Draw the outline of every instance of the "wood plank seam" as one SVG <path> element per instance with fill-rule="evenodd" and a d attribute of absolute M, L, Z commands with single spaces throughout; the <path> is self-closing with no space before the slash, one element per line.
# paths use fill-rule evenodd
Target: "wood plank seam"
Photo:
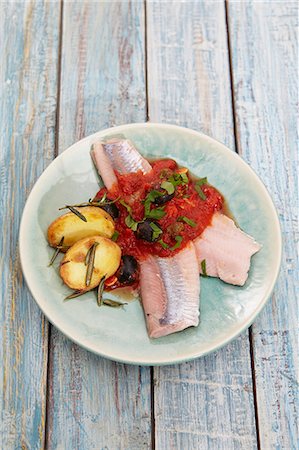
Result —
<path fill-rule="evenodd" d="M 48 447 L 48 443 L 49 439 L 48 432 L 53 429 L 49 425 L 51 421 L 50 405 L 53 389 L 52 383 L 53 377 L 52 375 L 53 369 L 51 354 L 51 344 L 52 324 L 48 322 L 48 346 L 47 361 L 46 384 L 46 399 L 44 431 L 44 449 L 46 450 Z M 58 156 L 59 134 L 58 132 L 59 128 L 60 102 L 61 71 L 62 50 L 63 28 L 63 0 L 60 0 L 60 9 L 59 38 L 57 60 L 57 84 L 56 103 L 55 126 L 55 138 L 54 155 L 54 159 Z"/>
<path fill-rule="evenodd" d="M 229 20 L 228 4 L 228 0 L 224 0 L 225 14 L 227 37 L 228 56 L 229 72 L 230 79 L 231 97 L 233 124 L 235 146 L 235 150 L 239 155 L 239 147 L 237 135 L 238 129 L 236 121 L 237 118 L 236 113 L 235 101 L 234 88 L 234 79 L 232 59 L 232 52 L 230 31 Z M 255 367 L 253 346 L 253 342 L 252 327 L 250 326 L 248 333 L 250 357 L 252 380 L 253 394 L 254 406 L 255 422 L 256 432 L 257 446 L 258 450 L 261 448 L 260 441 L 260 436 L 258 414 L 258 408 L 257 395 L 255 375 Z"/>

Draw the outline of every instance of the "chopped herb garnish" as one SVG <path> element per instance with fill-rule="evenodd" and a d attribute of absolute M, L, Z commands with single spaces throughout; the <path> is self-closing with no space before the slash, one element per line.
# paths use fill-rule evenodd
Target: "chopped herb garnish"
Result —
<path fill-rule="evenodd" d="M 181 236 L 175 236 L 175 238 L 176 244 L 172 247 L 169 249 L 172 251 L 180 247 L 181 243 L 182 243 L 183 237 Z"/>
<path fill-rule="evenodd" d="M 144 201 L 144 206 L 145 210 L 144 215 L 145 213 L 145 217 L 151 217 L 147 215 L 150 213 L 151 202 L 152 204 L 156 199 L 156 198 L 164 195 L 163 192 L 162 192 L 155 190 L 151 190 L 147 195 Z"/>
<path fill-rule="evenodd" d="M 167 191 L 168 194 L 170 195 L 174 193 L 175 189 L 174 185 L 170 182 L 169 181 L 165 181 L 161 183 L 161 188 L 162 188 Z"/>
<path fill-rule="evenodd" d="M 63 237 L 62 235 L 62 237 L 52 256 L 50 261 L 48 265 L 49 268 L 54 262 L 56 258 L 59 253 L 61 248 L 63 248 L 64 235 Z"/>
<path fill-rule="evenodd" d="M 123 307 L 123 306 L 128 304 L 129 303 L 124 303 L 118 302 L 114 300 L 110 299 L 103 299 L 103 304 L 108 306 L 116 308 Z"/>
<path fill-rule="evenodd" d="M 126 224 L 128 228 L 132 229 L 132 231 L 136 231 L 137 229 L 138 223 L 140 223 L 136 221 L 130 216 L 132 215 L 128 215 L 125 219 L 125 224 Z"/>
<path fill-rule="evenodd" d="M 87 222 L 87 220 L 85 216 L 72 206 L 70 205 L 66 205 L 66 208 L 70 210 L 73 214 L 77 215 L 82 221 Z"/>
<path fill-rule="evenodd" d="M 130 205 L 129 207 L 128 203 L 127 205 L 124 200 L 120 200 L 119 203 L 126 208 L 128 212 L 131 216 L 132 212 L 132 209 Z"/>
<path fill-rule="evenodd" d="M 201 268 L 203 277 L 207 277 L 206 266 L 206 261 L 205 259 L 201 261 Z"/>
<path fill-rule="evenodd" d="M 195 222 L 192 220 L 184 216 L 180 216 L 179 218 L 178 216 L 178 221 L 184 221 L 184 222 L 192 227 L 196 227 L 197 226 L 196 222 Z"/>
<path fill-rule="evenodd" d="M 189 180 L 187 174 L 185 173 L 181 173 L 180 175 L 183 183 L 186 184 L 188 184 Z"/>
<path fill-rule="evenodd" d="M 98 287 L 97 294 L 97 302 L 98 306 L 102 306 L 103 305 L 103 301 L 102 297 L 104 289 L 104 284 L 106 276 L 105 274 L 101 279 Z"/>
<path fill-rule="evenodd" d="M 99 245 L 98 242 L 94 242 L 92 246 L 90 251 L 90 255 L 88 259 L 88 262 L 86 274 L 85 285 L 88 286 L 90 285 L 93 272 L 94 268 L 94 264 L 96 249 L 97 246 Z"/>
<path fill-rule="evenodd" d="M 115 230 L 111 238 L 112 241 L 116 242 L 118 238 L 120 233 L 116 230 Z"/>
<path fill-rule="evenodd" d="M 168 249 L 169 247 L 170 246 L 161 239 L 158 241 L 157 241 L 164 249 Z"/>
<path fill-rule="evenodd" d="M 152 237 L 152 241 L 154 241 L 158 238 L 161 233 L 162 235 L 162 231 L 160 227 L 155 224 L 156 223 L 151 222 L 150 225 L 151 229 L 152 227 L 153 232 Z"/>
<path fill-rule="evenodd" d="M 125 224 L 126 224 L 128 228 L 133 229 L 131 230 L 136 231 L 139 222 L 134 220 L 132 216 L 132 207 L 127 204 L 126 204 L 124 200 L 120 200 L 120 202 L 127 210 L 129 214 L 125 219 Z"/>
<path fill-rule="evenodd" d="M 158 220 L 164 217 L 166 213 L 163 207 L 159 207 L 154 209 L 153 209 L 146 213 L 148 214 L 144 215 L 148 218 L 150 218 Z"/>
<path fill-rule="evenodd" d="M 194 186 L 196 191 L 199 195 L 199 196 L 202 200 L 206 200 L 206 196 L 202 190 L 201 186 L 207 183 L 207 177 L 203 177 L 205 178 L 201 178 L 196 181 L 195 186 Z"/>
<path fill-rule="evenodd" d="M 189 180 L 188 181 L 188 176 L 184 173 L 179 174 L 175 173 L 168 179 L 168 183 L 169 181 L 175 187 L 181 185 L 188 184 Z"/>
<path fill-rule="evenodd" d="M 196 184 L 202 186 L 200 185 L 207 184 L 208 180 L 207 182 L 207 177 L 202 177 L 204 178 L 199 178 L 196 182 Z"/>

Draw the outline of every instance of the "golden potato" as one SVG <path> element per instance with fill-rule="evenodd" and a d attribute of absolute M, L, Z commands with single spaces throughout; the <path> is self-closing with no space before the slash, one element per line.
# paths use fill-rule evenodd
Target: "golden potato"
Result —
<path fill-rule="evenodd" d="M 60 265 L 60 274 L 64 282 L 71 288 L 77 290 L 83 290 L 87 291 L 92 289 L 97 286 L 104 275 L 108 278 L 116 272 L 119 266 L 121 257 L 121 249 L 116 243 L 104 237 L 96 236 L 95 236 L 82 239 L 73 245 L 66 253 Z M 87 266 L 85 263 L 87 253 L 96 241 L 98 244 L 95 251 L 94 266 L 91 279 L 89 286 L 86 286 L 86 280 Z"/>
<path fill-rule="evenodd" d="M 91 206 L 85 207 L 77 207 L 76 209 L 86 218 L 87 222 L 85 222 L 72 212 L 67 213 L 59 217 L 49 226 L 47 235 L 48 241 L 51 246 L 56 247 L 60 242 L 63 236 L 64 236 L 63 246 L 69 247 L 81 239 L 92 236 L 103 236 L 109 238 L 111 238 L 114 232 L 115 228 L 113 219 L 107 212 L 100 208 Z"/>

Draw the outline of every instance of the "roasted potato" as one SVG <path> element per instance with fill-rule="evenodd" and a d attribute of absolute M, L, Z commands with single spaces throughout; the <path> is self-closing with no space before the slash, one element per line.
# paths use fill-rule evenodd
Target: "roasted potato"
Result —
<path fill-rule="evenodd" d="M 60 274 L 64 282 L 71 288 L 76 290 L 85 291 L 91 290 L 99 284 L 101 279 L 104 275 L 107 279 L 116 272 L 120 264 L 121 254 L 121 249 L 116 243 L 104 237 L 96 236 L 86 238 L 82 239 L 73 245 L 66 253 L 60 265 Z M 89 250 L 95 242 L 98 244 L 95 251 L 94 266 L 89 286 L 86 286 L 86 276 L 87 270 L 86 257 Z"/>
<path fill-rule="evenodd" d="M 64 237 L 63 244 L 66 248 L 61 251 L 65 251 L 75 243 L 81 239 L 92 236 L 103 236 L 109 238 L 111 238 L 114 232 L 115 228 L 113 219 L 107 212 L 100 208 L 91 206 L 85 207 L 77 207 L 76 209 L 86 218 L 87 222 L 85 222 L 72 212 L 67 213 L 59 217 L 49 226 L 47 236 L 49 244 L 54 247 L 58 246 L 61 241 L 62 237 Z"/>

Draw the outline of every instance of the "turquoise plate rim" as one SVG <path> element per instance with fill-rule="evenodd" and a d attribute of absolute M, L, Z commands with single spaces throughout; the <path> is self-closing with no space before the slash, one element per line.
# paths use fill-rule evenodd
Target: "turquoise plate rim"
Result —
<path fill-rule="evenodd" d="M 34 299 L 50 323 L 60 331 L 68 338 L 83 348 L 95 354 L 117 362 L 135 365 L 152 366 L 158 366 L 181 363 L 199 358 L 216 351 L 228 344 L 250 327 L 254 320 L 262 310 L 271 296 L 280 271 L 282 252 L 282 238 L 280 225 L 277 212 L 272 199 L 263 182 L 252 168 L 239 155 L 217 140 L 205 134 L 192 129 L 172 124 L 148 122 L 144 123 L 138 123 L 126 124 L 102 130 L 92 134 L 73 144 L 53 160 L 49 166 L 44 170 L 34 185 L 26 201 L 20 224 L 19 239 L 19 250 L 21 266 L 26 283 Z M 274 221 L 272 225 L 275 230 L 275 235 L 277 239 L 278 256 L 271 282 L 268 288 L 258 306 L 246 320 L 241 328 L 229 335 L 217 345 L 207 351 L 203 352 L 188 354 L 183 358 L 173 358 L 162 360 L 143 360 L 141 355 L 138 359 L 129 359 L 117 357 L 105 352 L 96 350 L 86 345 L 74 336 L 64 330 L 63 323 L 58 323 L 40 302 L 30 272 L 30 268 L 25 264 L 26 254 L 26 237 L 28 216 L 33 207 L 32 203 L 43 183 L 43 177 L 47 170 L 59 163 L 59 161 L 81 144 L 104 136 L 111 133 L 121 133 L 131 128 L 143 128 L 148 127 L 167 129 L 175 129 L 191 135 L 199 137 L 211 144 L 217 145 L 217 150 L 223 153 L 233 161 L 238 159 L 238 163 L 243 165 L 249 170 L 265 196 L 271 209 L 272 215 Z"/>

